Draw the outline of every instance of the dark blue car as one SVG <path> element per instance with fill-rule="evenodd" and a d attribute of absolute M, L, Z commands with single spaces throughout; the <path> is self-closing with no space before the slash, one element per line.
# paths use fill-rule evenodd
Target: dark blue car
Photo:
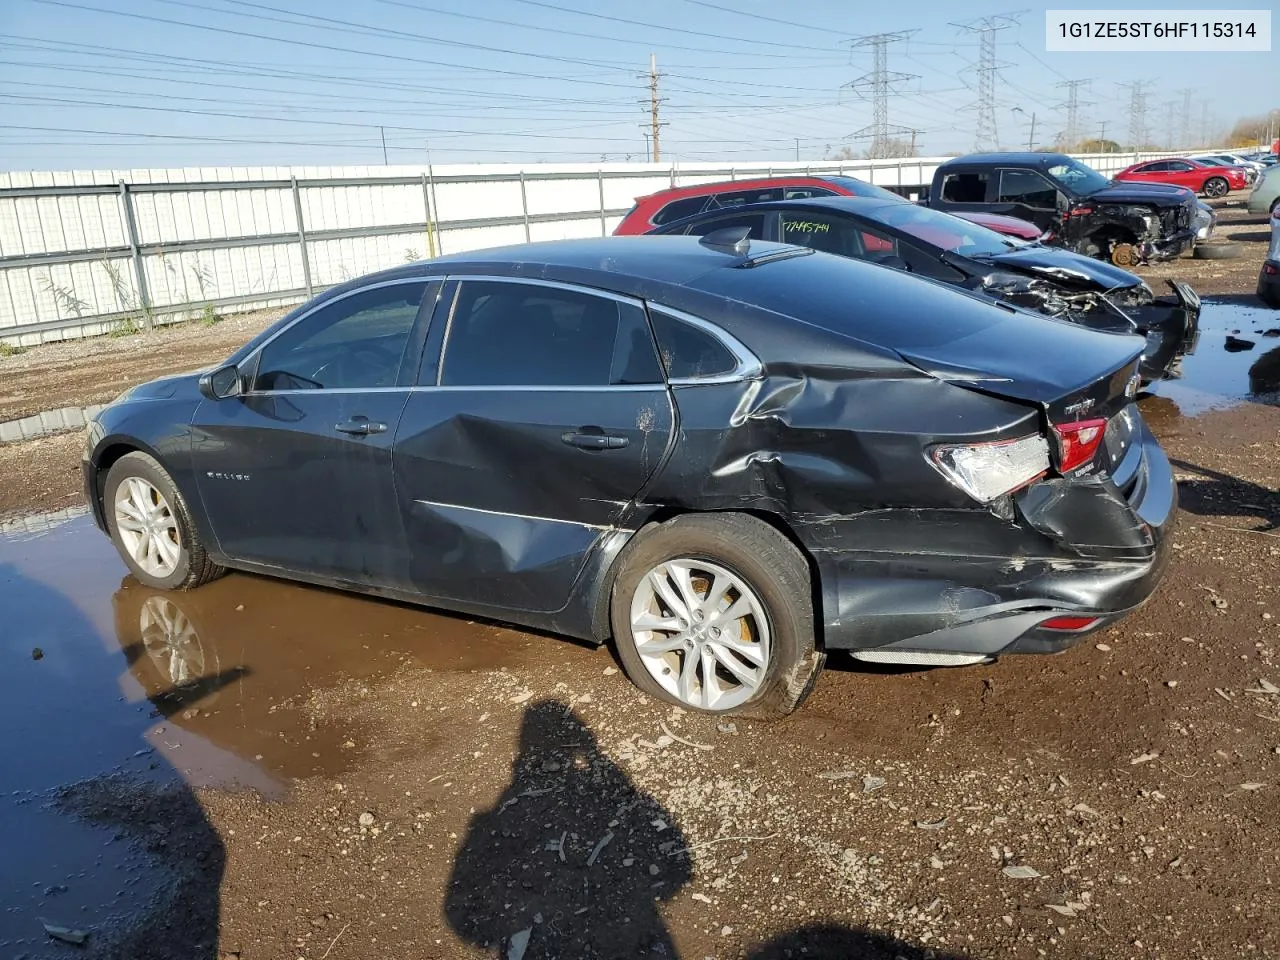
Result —
<path fill-rule="evenodd" d="M 520 245 L 407 265 L 341 284 L 291 312 L 214 369 L 148 382 L 123 394 L 90 424 L 83 460 L 86 497 L 135 577 L 154 588 L 191 589 L 232 568 L 390 597 L 614 644 L 633 681 L 650 693 L 698 710 L 785 714 L 809 691 L 829 650 L 876 662 L 962 665 L 1009 653 L 1059 651 L 1145 602 L 1164 569 L 1176 491 L 1169 464 L 1132 403 L 1143 340 L 1100 333 L 986 301 L 929 280 L 792 245 L 750 241 L 734 232 L 704 238 L 639 236 Z"/>

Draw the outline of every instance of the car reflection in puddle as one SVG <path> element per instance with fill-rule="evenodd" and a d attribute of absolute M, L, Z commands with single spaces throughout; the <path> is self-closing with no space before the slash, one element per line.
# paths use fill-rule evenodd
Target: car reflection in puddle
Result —
<path fill-rule="evenodd" d="M 61 957 L 71 948 L 49 936 L 43 922 L 88 933 L 89 956 L 104 950 L 145 956 L 145 936 L 159 936 L 190 960 L 216 957 L 217 903 L 223 856 L 221 842 L 197 801 L 191 787 L 251 788 L 270 798 L 282 796 L 293 778 L 339 774 L 361 760 L 368 742 L 356 725 L 317 708 L 326 691 L 353 683 L 364 686 L 407 665 L 449 672 L 489 669 L 564 649 L 562 642 L 430 613 L 423 609 L 236 574 L 189 593 L 155 592 L 122 575 L 123 564 L 87 516 L 56 516 L 5 527 L 17 536 L 0 536 L 0 607 L 5 613 L 0 639 L 0 728 L 10 732 L 0 743 L 0 956 Z M 175 929 L 174 906 L 186 913 Z"/>
<path fill-rule="evenodd" d="M 1280 406 L 1280 332 L 1275 311 L 1263 307 L 1205 298 L 1200 317 L 1200 337 L 1195 353 L 1182 359 L 1182 379 L 1159 382 L 1154 389 L 1154 396 L 1172 401 L 1179 415 L 1193 417 L 1212 410 L 1224 409 L 1247 401 Z M 1144 398 L 1142 410 L 1146 419 L 1154 424 L 1169 414 L 1169 410 Z M 1154 417 L 1148 407 L 1156 407 Z"/>

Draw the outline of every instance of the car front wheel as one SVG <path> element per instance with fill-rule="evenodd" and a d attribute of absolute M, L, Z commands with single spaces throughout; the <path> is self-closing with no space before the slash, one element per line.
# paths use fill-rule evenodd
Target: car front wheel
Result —
<path fill-rule="evenodd" d="M 110 536 L 132 574 L 147 586 L 160 589 L 190 589 L 216 578 L 224 571 L 210 560 L 192 522 L 185 502 L 169 475 L 153 457 L 140 451 L 121 456 L 109 469 L 104 486 L 103 506 Z"/>
<path fill-rule="evenodd" d="M 678 517 L 642 532 L 619 560 L 621 566 L 611 594 L 611 622 L 619 656 L 632 681 L 649 694 L 692 710 L 710 713 L 736 713 L 771 720 L 791 713 L 810 691 L 822 667 L 824 656 L 815 649 L 811 584 L 808 564 L 798 548 L 762 520 L 741 514 L 697 514 Z"/>

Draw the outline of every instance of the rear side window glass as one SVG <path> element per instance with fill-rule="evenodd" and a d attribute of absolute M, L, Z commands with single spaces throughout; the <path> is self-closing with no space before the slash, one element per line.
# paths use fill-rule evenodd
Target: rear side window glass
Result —
<path fill-rule="evenodd" d="M 736 357 L 723 343 L 706 331 L 658 310 L 650 312 L 653 328 L 668 377 L 674 380 L 702 378 L 730 374 L 739 365 Z"/>
<path fill-rule="evenodd" d="M 662 373 L 642 307 L 590 293 L 518 282 L 464 281 L 450 325 L 439 383 L 449 386 L 595 386 L 662 383 Z"/>
<path fill-rule="evenodd" d="M 943 201 L 958 203 L 985 203 L 989 174 L 980 172 L 947 174 L 943 178 L 942 197 Z"/>
<path fill-rule="evenodd" d="M 783 242 L 808 247 L 821 251 L 855 258 L 859 252 L 855 238 L 856 228 L 852 222 L 839 217 L 807 211 L 783 212 L 781 223 Z"/>
<path fill-rule="evenodd" d="M 752 203 L 772 202 L 783 199 L 783 190 L 779 188 L 757 188 L 757 189 L 729 192 L 712 195 L 708 206 L 709 210 L 724 208 L 733 208 Z"/>
<path fill-rule="evenodd" d="M 662 208 L 653 216 L 652 223 L 658 225 L 675 221 L 701 212 L 706 202 L 706 196 L 684 198 L 673 201 Z"/>

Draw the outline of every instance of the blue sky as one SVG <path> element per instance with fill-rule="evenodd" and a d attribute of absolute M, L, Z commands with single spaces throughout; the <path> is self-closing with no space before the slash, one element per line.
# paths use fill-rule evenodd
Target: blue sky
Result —
<path fill-rule="evenodd" d="M 558 0 L 347 0 L 0 0 L 0 148 L 5 169 L 272 164 L 382 163 L 382 136 L 391 163 L 435 163 L 645 160 L 649 54 L 656 53 L 661 74 L 663 160 L 815 160 L 838 148 L 865 149 L 868 141 L 849 137 L 872 122 L 871 104 L 848 84 L 871 70 L 871 51 L 850 46 L 850 39 L 879 32 L 915 31 L 889 48 L 889 69 L 908 75 L 889 104 L 889 122 L 914 131 L 923 154 L 969 150 L 974 138 L 977 37 L 952 24 L 1008 11 L 934 1 L 860 6 L 823 0 L 791 5 L 761 0 L 651 0 L 643 4 Z M 1206 102 L 1213 130 L 1226 130 L 1240 116 L 1280 107 L 1280 54 L 1046 54 L 1043 5 L 1019 8 L 1018 22 L 998 34 L 997 126 L 1003 146 L 1027 145 L 1034 112 L 1036 144 L 1048 144 L 1065 123 L 1063 79 L 1088 79 L 1080 91 L 1080 124 L 1086 132 L 1126 140 L 1129 94 L 1119 83 L 1147 80 L 1147 127 L 1156 143 L 1181 130 L 1182 90 L 1192 89 L 1192 129 L 1199 131 Z M 1161 8 L 1195 8 L 1166 1 Z"/>

